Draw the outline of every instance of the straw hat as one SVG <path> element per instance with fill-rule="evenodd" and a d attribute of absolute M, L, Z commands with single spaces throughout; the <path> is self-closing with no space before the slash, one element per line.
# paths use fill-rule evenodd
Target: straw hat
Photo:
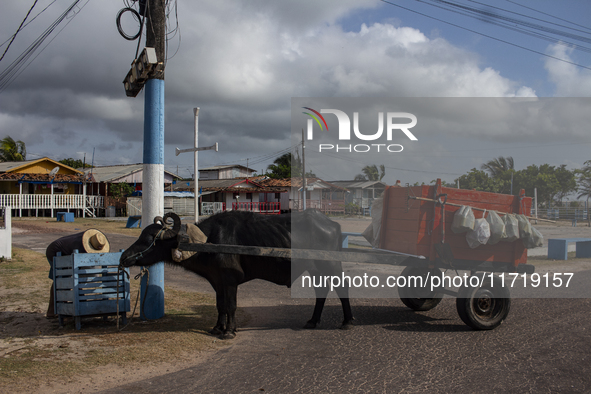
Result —
<path fill-rule="evenodd" d="M 82 240 L 83 246 L 87 253 L 108 253 L 110 249 L 109 241 L 105 235 L 101 231 L 94 229 L 90 229 L 84 232 Z"/>

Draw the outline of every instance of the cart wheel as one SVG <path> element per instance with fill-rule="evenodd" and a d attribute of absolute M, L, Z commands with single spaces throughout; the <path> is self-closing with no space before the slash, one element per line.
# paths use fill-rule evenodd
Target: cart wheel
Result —
<path fill-rule="evenodd" d="M 443 293 L 438 293 L 430 291 L 429 287 L 423 288 L 402 287 L 398 287 L 398 293 L 401 300 L 407 307 L 416 311 L 427 311 L 436 307 L 441 301 L 443 297 Z M 408 278 L 410 276 L 420 276 L 427 279 L 427 275 L 434 276 L 438 276 L 441 274 L 441 270 L 435 268 L 413 267 L 407 266 L 402 272 L 400 276 L 404 276 Z"/>
<path fill-rule="evenodd" d="M 460 317 L 465 324 L 477 330 L 490 330 L 499 326 L 509 314 L 511 302 L 509 289 L 502 286 L 502 282 L 495 277 L 491 286 L 490 280 L 481 287 L 464 287 L 459 290 L 456 302 L 457 310 Z"/>

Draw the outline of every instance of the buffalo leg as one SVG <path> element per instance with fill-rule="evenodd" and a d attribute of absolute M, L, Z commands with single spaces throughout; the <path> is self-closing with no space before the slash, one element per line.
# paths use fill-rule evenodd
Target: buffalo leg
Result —
<path fill-rule="evenodd" d="M 348 329 L 352 328 L 352 323 L 354 319 L 351 308 L 349 296 L 349 288 L 345 285 L 336 288 L 337 295 L 338 295 L 342 305 L 343 312 L 344 318 L 343 323 L 341 327 L 343 329 Z"/>
<path fill-rule="evenodd" d="M 221 337 L 223 339 L 233 339 L 236 335 L 236 321 L 237 299 L 237 285 L 225 285 L 224 288 L 224 292 L 225 310 L 227 321 L 226 328 L 223 333 Z"/>
<path fill-rule="evenodd" d="M 216 288 L 216 306 L 218 313 L 218 317 L 216 325 L 210 330 L 210 334 L 217 336 L 222 335 L 226 328 L 226 324 L 227 318 L 226 309 L 223 292 L 223 289 Z"/>
<path fill-rule="evenodd" d="M 326 299 L 329 289 L 326 287 L 316 287 L 315 290 L 316 297 L 316 301 L 312 318 L 307 322 L 304 328 L 308 329 L 312 329 L 317 327 L 321 320 L 321 316 Z"/>

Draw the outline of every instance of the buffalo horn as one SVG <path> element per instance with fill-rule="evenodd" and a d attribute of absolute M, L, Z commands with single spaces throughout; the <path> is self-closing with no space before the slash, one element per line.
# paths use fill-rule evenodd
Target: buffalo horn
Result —
<path fill-rule="evenodd" d="M 154 219 L 154 224 L 158 224 L 163 225 L 164 223 L 164 221 L 162 217 L 160 216 L 156 216 Z"/>
<path fill-rule="evenodd" d="M 170 212 L 165 214 L 163 221 L 164 225 L 167 229 L 162 235 L 162 239 L 170 239 L 176 237 L 180 229 L 181 225 L 181 220 L 179 216 L 172 212 Z M 173 220 L 173 224 L 172 228 L 166 225 L 167 220 L 168 218 L 172 218 Z"/>

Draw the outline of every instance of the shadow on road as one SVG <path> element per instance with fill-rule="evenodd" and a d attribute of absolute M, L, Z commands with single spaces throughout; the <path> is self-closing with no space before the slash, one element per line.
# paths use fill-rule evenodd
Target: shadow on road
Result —
<path fill-rule="evenodd" d="M 452 305 L 448 302 L 441 311 L 415 312 L 405 307 L 390 305 L 359 305 L 352 307 L 355 318 L 355 326 L 381 326 L 385 329 L 395 331 L 438 332 L 454 332 L 471 330 L 460 321 Z M 311 316 L 313 308 L 311 305 L 276 305 L 274 306 L 258 306 L 240 307 L 243 311 L 251 317 L 250 324 L 240 329 L 244 331 L 284 329 L 300 330 Z M 340 305 L 327 305 L 324 310 L 321 325 L 315 330 L 331 330 L 338 329 L 342 322 L 343 315 Z M 383 303 L 388 301 L 379 300 Z"/>

